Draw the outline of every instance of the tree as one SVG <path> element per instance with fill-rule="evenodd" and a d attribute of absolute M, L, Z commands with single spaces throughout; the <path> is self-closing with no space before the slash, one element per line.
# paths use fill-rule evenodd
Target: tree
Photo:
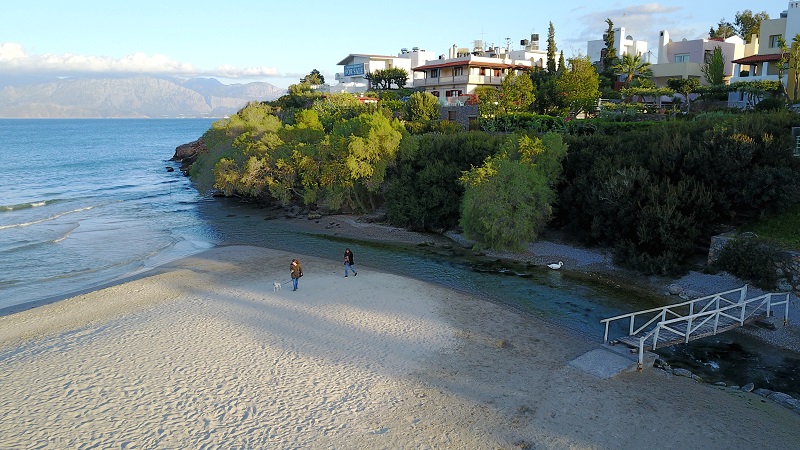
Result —
<path fill-rule="evenodd" d="M 737 35 L 736 31 L 731 23 L 722 18 L 717 25 L 717 28 L 711 27 L 709 33 L 709 38 L 712 39 L 720 38 L 725 39 L 732 36 Z"/>
<path fill-rule="evenodd" d="M 600 95 L 599 90 L 599 77 L 595 68 L 591 63 L 588 56 L 583 57 L 570 58 L 568 63 L 569 68 L 563 72 L 561 76 L 556 82 L 557 89 L 561 92 L 565 103 L 576 116 L 582 112 L 588 113 L 595 111 L 597 105 L 597 101 Z"/>
<path fill-rule="evenodd" d="M 321 85 L 325 83 L 324 77 L 317 69 L 313 69 L 309 74 L 299 80 L 302 84 L 315 85 Z"/>
<path fill-rule="evenodd" d="M 527 111 L 531 104 L 535 100 L 535 96 L 531 79 L 527 74 L 518 75 L 512 69 L 505 77 L 501 85 L 499 101 L 499 105 L 503 113 Z"/>
<path fill-rule="evenodd" d="M 558 63 L 558 70 L 560 73 L 564 69 L 566 64 L 565 63 L 564 53 L 563 50 L 560 53 Z"/>
<path fill-rule="evenodd" d="M 731 84 L 730 89 L 733 91 L 744 93 L 747 97 L 747 108 L 754 108 L 757 103 L 768 93 L 778 91 L 781 87 L 779 81 L 769 80 L 757 80 L 755 81 L 740 81 Z"/>
<path fill-rule="evenodd" d="M 604 97 L 611 98 L 618 97 L 618 93 L 614 89 L 615 74 L 612 68 L 617 64 L 618 60 L 615 41 L 615 33 L 613 27 L 613 23 L 609 17 L 606 21 L 608 27 L 603 36 L 605 46 L 601 53 L 601 59 L 598 69 L 600 77 L 600 85 Z"/>
<path fill-rule="evenodd" d="M 667 86 L 682 95 L 686 104 L 686 112 L 689 112 L 691 103 L 690 94 L 696 90 L 700 85 L 699 78 L 671 78 L 667 80 Z"/>
<path fill-rule="evenodd" d="M 497 156 L 487 158 L 483 165 L 465 172 L 460 179 L 465 188 L 462 204 L 462 216 L 460 221 L 466 236 L 497 250 L 523 250 L 529 242 L 535 241 L 539 232 L 548 222 L 552 214 L 552 204 L 556 197 L 554 187 L 561 174 L 561 161 L 566 153 L 566 147 L 559 134 L 549 133 L 540 138 L 524 136 L 510 138 L 503 146 Z"/>
<path fill-rule="evenodd" d="M 618 57 L 616 52 L 615 33 L 613 29 L 613 22 L 610 18 L 605 19 L 608 27 L 603 37 L 605 45 L 601 59 L 601 72 L 609 72 L 613 66 L 617 64 Z"/>
<path fill-rule="evenodd" d="M 565 68 L 562 61 L 556 73 L 548 73 L 545 69 L 534 67 L 529 74 L 533 84 L 535 99 L 533 106 L 534 111 L 539 114 L 552 115 L 561 115 L 563 107 L 560 93 L 557 89 L 556 84 L 557 77 Z"/>
<path fill-rule="evenodd" d="M 549 24 L 547 44 L 547 71 L 554 74 L 557 69 L 556 64 L 556 54 L 557 50 L 555 40 L 555 36 L 554 27 L 551 21 Z"/>
<path fill-rule="evenodd" d="M 724 84 L 724 78 L 725 60 L 720 46 L 716 46 L 712 52 L 710 60 L 705 63 L 701 68 L 703 74 L 709 85 L 720 85 Z"/>
<path fill-rule="evenodd" d="M 500 111 L 499 107 L 500 91 L 493 86 L 486 85 L 479 86 L 473 91 L 477 100 L 479 117 L 479 122 L 482 129 L 488 132 L 493 132 L 497 130 L 498 126 L 498 118 L 497 116 Z"/>
<path fill-rule="evenodd" d="M 778 77 L 779 89 L 778 96 L 782 99 L 788 97 L 788 93 L 786 91 L 786 87 L 783 82 L 783 78 L 788 68 L 790 56 L 788 47 L 785 39 L 780 35 L 777 40 L 781 56 L 778 62 Z"/>
<path fill-rule="evenodd" d="M 612 67 L 614 73 L 625 75 L 625 86 L 628 88 L 635 77 L 652 77 L 651 63 L 644 61 L 640 54 L 633 56 L 627 53 L 625 53 L 616 65 Z"/>
<path fill-rule="evenodd" d="M 408 77 L 408 73 L 405 69 L 399 68 L 388 68 L 386 69 L 379 69 L 365 75 L 365 78 L 370 81 L 371 86 L 376 89 L 391 89 L 394 87 L 401 89 L 407 84 Z"/>
<path fill-rule="evenodd" d="M 734 23 L 736 33 L 745 40 L 745 42 L 749 43 L 753 34 L 758 34 L 762 20 L 769 20 L 769 15 L 765 10 L 760 13 L 754 14 L 748 9 L 741 12 L 736 13 Z"/>
<path fill-rule="evenodd" d="M 406 104 L 407 112 L 409 120 L 414 121 L 427 121 L 436 120 L 441 117 L 440 108 L 438 100 L 434 95 L 424 92 L 416 92 L 411 94 Z"/>

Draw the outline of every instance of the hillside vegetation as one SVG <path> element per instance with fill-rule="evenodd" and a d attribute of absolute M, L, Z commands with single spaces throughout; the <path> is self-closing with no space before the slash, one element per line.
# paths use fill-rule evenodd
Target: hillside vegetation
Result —
<path fill-rule="evenodd" d="M 686 270 L 697 250 L 721 224 L 746 225 L 765 214 L 780 213 L 796 206 L 800 197 L 800 161 L 792 156 L 791 127 L 799 118 L 790 112 L 692 114 L 664 121 L 642 123 L 608 122 L 598 119 L 565 121 L 559 118 L 532 115 L 521 121 L 518 113 L 504 123 L 504 132 L 461 131 L 452 123 L 432 121 L 417 111 L 418 119 L 399 101 L 396 109 L 360 104 L 351 97 L 334 95 L 296 102 L 252 103 L 228 119 L 216 122 L 202 137 L 209 149 L 192 167 L 192 175 L 200 190 L 215 188 L 227 195 L 243 196 L 262 203 L 301 204 L 314 210 L 364 213 L 384 209 L 393 224 L 417 230 L 443 231 L 460 227 L 469 237 L 495 249 L 521 249 L 547 226 L 561 229 L 585 244 L 613 247 L 619 263 L 650 273 L 671 274 Z"/>

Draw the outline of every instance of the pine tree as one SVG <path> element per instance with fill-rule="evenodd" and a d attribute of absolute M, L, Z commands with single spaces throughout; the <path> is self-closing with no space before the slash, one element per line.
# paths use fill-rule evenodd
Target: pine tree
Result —
<path fill-rule="evenodd" d="M 549 24 L 547 44 L 547 69 L 549 73 L 555 73 L 556 69 L 556 54 L 557 50 L 555 42 L 555 36 L 554 27 L 551 21 Z"/>

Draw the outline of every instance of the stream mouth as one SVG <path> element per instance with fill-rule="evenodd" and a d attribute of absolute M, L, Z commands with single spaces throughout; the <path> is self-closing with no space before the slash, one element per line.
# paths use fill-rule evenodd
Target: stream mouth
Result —
<path fill-rule="evenodd" d="M 370 268 L 436 284 L 480 297 L 567 329 L 602 344 L 604 332 L 602 319 L 641 310 L 665 306 L 670 300 L 633 285 L 628 281 L 565 270 L 554 270 L 532 263 L 491 258 L 450 243 L 439 236 L 433 236 L 429 244 L 403 244 L 387 241 L 360 240 L 339 235 L 319 234 L 298 230 L 285 221 L 267 220 L 269 213 L 256 207 L 231 200 L 217 199 L 198 204 L 200 215 L 220 243 L 252 245 L 339 261 L 345 246 L 353 251 L 359 271 Z M 800 397 L 800 353 L 774 347 L 744 333 L 730 331 L 686 344 L 661 349 L 655 352 L 672 366 L 688 369 L 708 382 L 723 382 L 729 385 L 754 384 L 756 388 L 764 388 Z M 621 324 L 611 326 L 610 336 L 628 334 Z"/>

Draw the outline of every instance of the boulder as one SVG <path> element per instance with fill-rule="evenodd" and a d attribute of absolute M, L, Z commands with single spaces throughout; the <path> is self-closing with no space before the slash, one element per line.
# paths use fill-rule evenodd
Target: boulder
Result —
<path fill-rule="evenodd" d="M 199 155 L 207 151 L 207 148 L 205 144 L 202 140 L 198 139 L 198 140 L 185 144 L 183 144 L 177 147 L 174 156 L 170 159 L 181 163 L 180 170 L 184 175 L 188 175 L 191 165 L 195 162 Z"/>

